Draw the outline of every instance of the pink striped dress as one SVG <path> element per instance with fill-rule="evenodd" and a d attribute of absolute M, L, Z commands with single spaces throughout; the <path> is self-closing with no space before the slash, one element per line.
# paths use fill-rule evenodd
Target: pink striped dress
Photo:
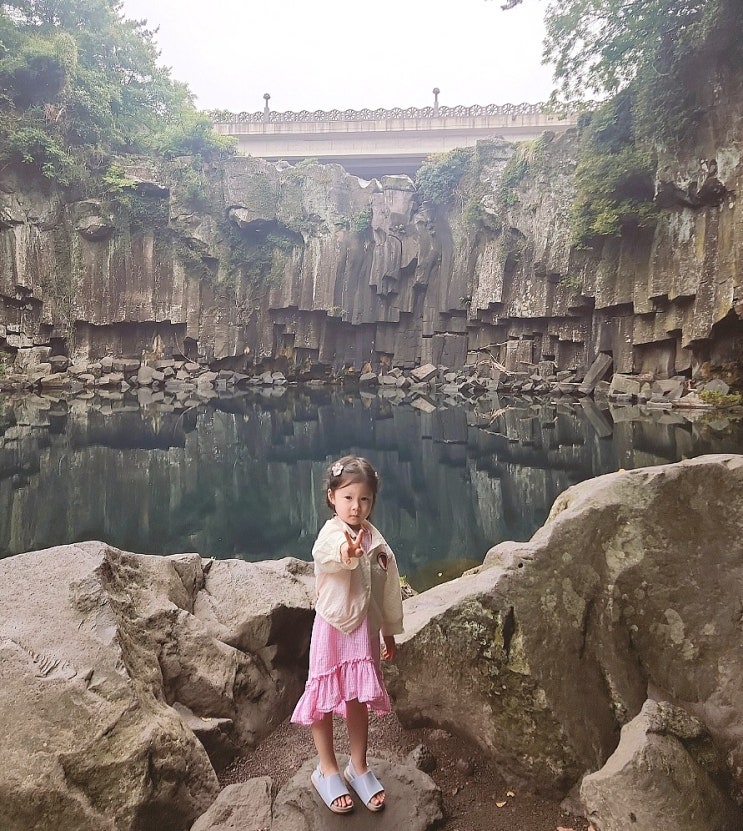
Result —
<path fill-rule="evenodd" d="M 318 614 L 315 618 L 310 645 L 309 674 L 304 693 L 297 704 L 291 717 L 293 723 L 311 725 L 330 712 L 346 718 L 346 701 L 357 699 L 379 714 L 391 713 L 391 703 L 384 684 L 381 672 L 379 631 L 371 629 L 367 615 L 355 630 L 349 634 L 345 634 L 331 625 Z M 372 536 L 366 531 L 361 544 L 367 553 Z"/>

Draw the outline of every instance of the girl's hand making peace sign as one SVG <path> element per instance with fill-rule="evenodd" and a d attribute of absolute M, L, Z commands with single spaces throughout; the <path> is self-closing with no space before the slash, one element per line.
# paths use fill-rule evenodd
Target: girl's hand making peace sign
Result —
<path fill-rule="evenodd" d="M 346 541 L 341 548 L 341 553 L 342 559 L 345 565 L 349 565 L 352 558 L 359 558 L 363 556 L 364 552 L 362 546 L 362 540 L 364 529 L 364 525 L 362 522 L 362 526 L 354 537 L 348 530 L 344 530 Z"/>

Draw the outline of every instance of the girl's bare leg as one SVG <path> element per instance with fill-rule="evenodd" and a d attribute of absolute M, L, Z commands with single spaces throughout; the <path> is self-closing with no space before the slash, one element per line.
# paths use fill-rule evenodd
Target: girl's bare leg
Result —
<path fill-rule="evenodd" d="M 368 769 L 367 759 L 368 739 L 368 709 L 366 705 L 355 699 L 346 702 L 346 717 L 352 765 L 358 775 L 364 774 Z M 376 804 L 382 804 L 384 800 L 384 790 L 371 799 Z"/>
<path fill-rule="evenodd" d="M 339 769 L 334 749 L 333 736 L 333 727 L 332 714 L 328 713 L 321 719 L 311 725 L 313 739 L 319 758 L 320 769 L 324 777 L 339 773 Z M 343 795 L 334 800 L 334 804 L 340 808 L 350 806 L 354 803 L 349 795 Z"/>

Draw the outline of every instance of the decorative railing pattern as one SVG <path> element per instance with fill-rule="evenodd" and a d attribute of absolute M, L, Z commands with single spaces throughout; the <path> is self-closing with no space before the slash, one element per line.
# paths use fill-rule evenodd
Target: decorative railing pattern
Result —
<path fill-rule="evenodd" d="M 375 121 L 391 119 L 425 119 L 455 117 L 494 116 L 512 116 L 546 114 L 562 119 L 568 114 L 561 110 L 554 110 L 544 103 L 522 103 L 518 104 L 459 106 L 450 107 L 442 106 L 438 107 L 377 109 L 314 111 L 284 112 L 264 110 L 265 111 L 235 113 L 225 110 L 213 110 L 209 114 L 214 123 L 307 123 L 314 122 Z"/>

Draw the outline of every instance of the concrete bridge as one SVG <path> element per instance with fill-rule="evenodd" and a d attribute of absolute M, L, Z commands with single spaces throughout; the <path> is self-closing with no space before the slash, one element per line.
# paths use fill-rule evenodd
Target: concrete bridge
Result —
<path fill-rule="evenodd" d="M 545 131 L 563 132 L 577 123 L 577 113 L 553 113 L 543 104 L 530 104 L 444 107 L 438 105 L 439 89 L 434 89 L 434 106 L 424 108 L 279 112 L 269 110 L 269 93 L 264 95 L 265 105 L 263 112 L 233 114 L 225 111 L 211 112 L 214 128 L 218 133 L 237 137 L 239 154 L 274 160 L 282 159 L 293 163 L 308 158 L 341 164 L 351 173 L 368 179 L 386 174 L 403 173 L 413 176 L 426 156 L 476 144 L 477 140 L 499 137 L 515 142 L 535 139 Z"/>

